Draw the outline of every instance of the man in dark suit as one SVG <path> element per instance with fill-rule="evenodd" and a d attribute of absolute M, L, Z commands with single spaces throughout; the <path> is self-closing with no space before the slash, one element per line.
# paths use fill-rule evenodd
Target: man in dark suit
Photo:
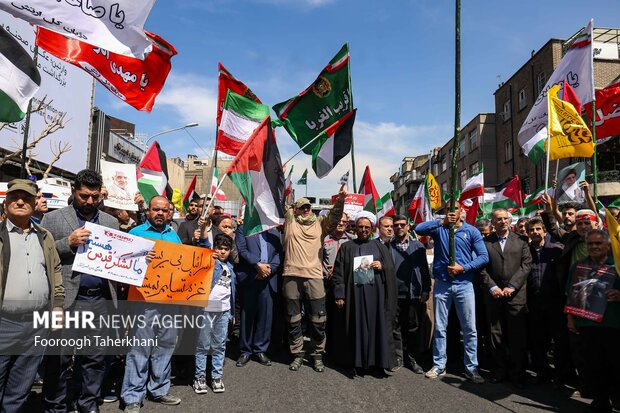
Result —
<path fill-rule="evenodd" d="M 79 335 L 102 336 L 105 328 L 99 324 L 100 317 L 108 314 L 108 300 L 112 300 L 116 307 L 116 283 L 99 277 L 71 271 L 77 249 L 88 241 L 91 232 L 84 228 L 85 221 L 118 230 L 118 220 L 107 213 L 97 210 L 103 198 L 101 194 L 102 180 L 99 174 L 91 170 L 82 170 L 77 174 L 72 187 L 73 203 L 67 207 L 47 213 L 40 224 L 54 236 L 56 248 L 61 259 L 63 283 L 65 287 L 65 311 L 92 311 L 95 316 L 94 321 L 95 329 L 81 329 Z M 98 412 L 98 401 L 101 397 L 101 389 L 103 384 L 105 364 L 103 349 L 90 348 L 87 354 L 76 356 L 75 363 L 79 363 L 81 374 L 74 374 L 74 379 L 78 378 L 82 381 L 75 386 L 81 391 L 73 396 L 78 412 Z M 67 347 L 59 356 L 47 356 L 43 391 L 46 413 L 65 413 L 67 409 L 67 377 L 71 363 L 74 348 Z M 60 332 L 64 338 L 71 334 L 71 329 L 66 329 Z"/>
<path fill-rule="evenodd" d="M 497 383 L 504 380 L 508 374 L 515 387 L 521 388 L 524 386 L 525 374 L 525 364 L 527 347 L 526 334 L 527 330 L 526 311 L 526 285 L 531 266 L 532 260 L 527 240 L 510 231 L 510 218 L 508 212 L 502 208 L 493 212 L 492 224 L 496 231 L 484 240 L 489 256 L 489 263 L 481 272 L 483 286 L 488 292 L 485 296 L 485 303 L 494 363 L 494 375 L 490 381 Z"/>
<path fill-rule="evenodd" d="M 241 355 L 236 364 L 240 368 L 247 364 L 252 354 L 256 356 L 260 364 L 271 366 L 271 361 L 266 355 L 270 342 L 273 318 L 273 309 L 274 299 L 279 289 L 280 280 L 278 274 L 282 258 L 282 246 L 279 232 L 275 229 L 247 237 L 243 236 L 243 224 L 236 229 L 235 241 L 239 254 L 239 263 L 236 267 L 239 293 L 241 301 L 240 349 Z"/>

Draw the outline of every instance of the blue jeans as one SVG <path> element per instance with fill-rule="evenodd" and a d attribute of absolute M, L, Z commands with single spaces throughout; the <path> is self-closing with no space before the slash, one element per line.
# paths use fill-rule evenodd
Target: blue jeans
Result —
<path fill-rule="evenodd" d="M 174 351 L 177 337 L 177 330 L 161 321 L 163 315 L 168 315 L 171 310 L 164 308 L 167 306 L 161 306 L 157 308 L 147 308 L 143 311 L 147 325 L 143 328 L 135 328 L 132 335 L 137 339 L 152 339 L 157 337 L 157 346 L 151 347 L 135 346 L 127 353 L 124 378 L 121 393 L 121 397 L 126 404 L 135 403 L 140 403 L 145 397 L 147 390 L 154 399 L 168 394 L 170 386 L 171 358 Z M 159 318 L 159 325 L 152 323 L 155 316 Z"/>
<path fill-rule="evenodd" d="M 212 358 L 212 366 L 211 379 L 221 378 L 223 374 L 223 370 L 230 312 L 229 311 L 221 312 L 204 312 L 204 327 L 201 328 L 197 340 L 195 362 L 195 376 L 197 377 L 206 375 L 206 370 L 207 356 L 210 350 Z"/>
<path fill-rule="evenodd" d="M 435 324 L 433 336 L 433 361 L 435 366 L 441 369 L 445 368 L 447 359 L 446 348 L 446 341 L 449 312 L 453 302 L 454 303 L 463 334 L 464 346 L 464 364 L 466 369 L 470 372 L 477 368 L 478 364 L 477 357 L 477 334 L 475 320 L 475 298 L 473 286 L 471 282 L 458 283 L 447 283 L 435 278 L 433 297 Z"/>

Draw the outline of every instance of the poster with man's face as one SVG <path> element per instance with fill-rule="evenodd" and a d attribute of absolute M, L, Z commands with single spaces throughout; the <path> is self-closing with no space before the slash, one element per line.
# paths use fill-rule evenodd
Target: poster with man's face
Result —
<path fill-rule="evenodd" d="M 130 164 L 115 163 L 101 160 L 101 169 L 103 181 L 108 193 L 107 199 L 104 201 L 104 205 L 113 208 L 134 211 L 138 211 L 138 207 L 134 202 L 134 197 L 138 190 L 136 175 L 136 164 Z"/>
<path fill-rule="evenodd" d="M 585 195 L 583 191 L 579 186 L 579 182 L 585 180 L 585 163 L 579 161 L 578 163 L 572 164 L 559 171 L 557 178 L 557 187 L 555 193 L 556 202 L 559 204 L 568 203 L 583 203 L 585 200 Z"/>

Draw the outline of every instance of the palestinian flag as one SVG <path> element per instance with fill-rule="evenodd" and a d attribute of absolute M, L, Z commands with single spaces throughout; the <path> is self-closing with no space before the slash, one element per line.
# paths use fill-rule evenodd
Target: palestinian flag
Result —
<path fill-rule="evenodd" d="M 228 89 L 221 117 L 216 142 L 216 150 L 223 152 L 230 155 L 236 155 L 252 133 L 258 126 L 269 114 L 269 107 L 242 96 Z"/>
<path fill-rule="evenodd" d="M 228 176 L 239 190 L 246 204 L 244 215 L 244 235 L 246 236 L 258 233 L 283 224 L 284 220 L 284 212 L 282 202 L 284 191 L 284 178 L 280 156 L 271 126 L 271 121 L 268 116 L 259 126 L 236 156 L 227 171 Z"/>
<path fill-rule="evenodd" d="M 0 27 L 0 122 L 5 123 L 10 123 L 19 121 L 24 118 L 30 100 L 39 89 L 41 82 L 41 76 L 32 58 L 29 54 L 12 35 Z"/>
<path fill-rule="evenodd" d="M 363 210 L 365 210 L 376 214 L 378 209 L 376 204 L 381 201 L 371 176 L 369 166 L 366 167 L 360 186 L 358 193 L 364 195 L 364 205 Z"/>
<path fill-rule="evenodd" d="M 296 183 L 298 185 L 307 185 L 307 176 L 308 170 L 306 169 L 300 178 Z"/>
<path fill-rule="evenodd" d="M 520 183 L 519 182 L 518 176 L 514 176 L 511 180 L 495 188 L 495 192 L 488 192 L 484 194 L 484 201 L 482 205 L 482 209 L 485 215 L 490 214 L 493 210 L 498 209 L 514 210 L 522 207 L 523 205 Z"/>
<path fill-rule="evenodd" d="M 190 203 L 192 200 L 196 200 L 199 199 L 199 196 L 195 191 L 197 176 L 195 175 L 192 180 L 190 184 L 183 197 L 183 201 L 182 202 L 183 208 L 187 211 Z"/>
<path fill-rule="evenodd" d="M 425 179 L 423 183 L 419 186 L 417 191 L 408 208 L 409 215 L 414 225 L 424 222 L 430 221 L 433 219 L 427 185 L 427 180 Z"/>
<path fill-rule="evenodd" d="M 352 95 L 350 83 L 349 51 L 348 44 L 345 44 L 318 76 L 310 86 L 296 96 L 284 102 L 276 104 L 273 108 L 282 124 L 293 139 L 306 154 L 313 155 L 313 167 L 317 173 L 326 174 L 335 164 L 339 160 L 335 145 L 338 145 L 338 152 L 345 150 L 346 144 L 333 143 L 335 149 L 332 156 L 326 147 L 325 152 L 321 157 L 321 146 L 332 136 L 345 138 L 350 133 L 336 132 L 341 128 L 348 130 L 353 121 L 341 123 L 340 121 L 349 116 L 353 109 Z M 324 166 L 314 166 L 318 158 L 322 159 L 320 165 L 325 162 Z M 335 124 L 339 125 L 331 128 Z M 323 133 L 327 133 L 319 138 Z"/>
<path fill-rule="evenodd" d="M 212 179 L 210 194 L 212 197 L 215 193 L 215 200 L 220 201 L 226 201 L 226 196 L 223 190 L 217 188 L 219 184 L 219 176 L 218 169 L 214 167 L 214 173 Z"/>
<path fill-rule="evenodd" d="M 218 127 L 219 127 L 224 108 L 228 90 L 245 97 L 255 102 L 261 103 L 260 99 L 242 82 L 237 79 L 220 63 L 218 63 L 218 97 L 216 123 Z"/>
<path fill-rule="evenodd" d="M 480 197 L 472 197 L 474 198 L 463 199 L 461 202 L 461 207 L 466 213 L 466 219 L 465 217 L 466 222 L 472 225 L 475 225 L 479 210 L 480 204 Z"/>
<path fill-rule="evenodd" d="M 319 135 L 312 154 L 312 167 L 318 178 L 323 178 L 333 169 L 336 164 L 350 152 L 353 137 L 352 130 L 355 119 L 356 110 L 350 112 L 333 124 L 327 128 Z"/>
<path fill-rule="evenodd" d="M 147 205 L 152 197 L 162 195 L 171 200 L 173 191 L 168 182 L 168 175 L 166 157 L 165 153 L 161 149 L 158 143 L 155 140 L 138 166 L 137 174 L 138 182 L 138 188 L 144 198 Z"/>
<path fill-rule="evenodd" d="M 377 217 L 378 219 L 384 216 L 391 216 L 395 215 L 395 210 L 393 202 L 391 196 L 391 192 L 386 193 L 377 203 L 378 212 L 377 213 Z M 380 208 L 378 207 L 380 203 Z"/>
<path fill-rule="evenodd" d="M 468 179 L 466 181 L 463 188 L 458 201 L 462 201 L 467 199 L 476 198 L 484 195 L 484 177 L 483 170 L 477 174 L 472 176 Z"/>

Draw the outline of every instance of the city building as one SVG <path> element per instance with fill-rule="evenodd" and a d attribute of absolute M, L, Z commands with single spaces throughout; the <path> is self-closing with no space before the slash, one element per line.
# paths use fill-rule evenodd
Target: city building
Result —
<path fill-rule="evenodd" d="M 392 198 L 395 210 L 397 214 L 407 214 L 408 207 L 419 186 L 423 181 L 428 171 L 428 164 L 431 153 L 419 156 L 403 158 L 399 171 L 390 177 L 390 182 L 394 184 L 394 189 L 392 193 Z"/>

